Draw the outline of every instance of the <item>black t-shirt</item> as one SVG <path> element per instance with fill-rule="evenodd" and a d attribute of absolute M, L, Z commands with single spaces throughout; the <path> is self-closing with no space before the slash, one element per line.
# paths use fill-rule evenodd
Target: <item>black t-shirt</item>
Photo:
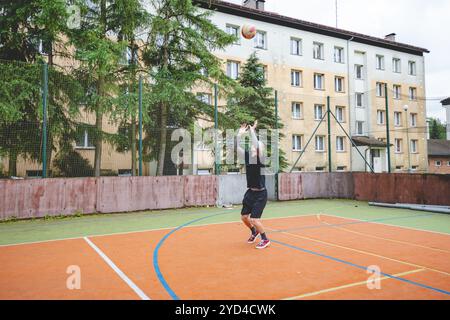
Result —
<path fill-rule="evenodd" d="M 261 189 L 265 189 L 265 176 L 261 174 L 261 168 L 265 166 L 261 163 L 259 155 L 258 154 L 257 159 L 251 159 L 253 161 L 250 161 L 250 156 L 249 152 L 245 150 L 245 159 L 246 171 L 247 187 L 250 188 Z"/>

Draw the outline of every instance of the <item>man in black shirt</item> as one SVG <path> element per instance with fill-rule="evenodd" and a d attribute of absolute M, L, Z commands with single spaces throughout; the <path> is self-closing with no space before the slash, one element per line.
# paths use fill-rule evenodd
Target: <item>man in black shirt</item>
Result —
<path fill-rule="evenodd" d="M 245 159 L 247 186 L 248 190 L 245 194 L 243 201 L 243 207 L 241 213 L 241 218 L 244 223 L 251 231 L 251 236 L 248 240 L 248 243 L 254 243 L 259 235 L 262 239 L 256 247 L 258 249 L 263 249 L 269 246 L 270 242 L 267 237 L 261 219 L 262 214 L 267 202 L 267 192 L 265 184 L 265 176 L 261 174 L 261 168 L 264 167 L 261 158 L 264 153 L 264 144 L 258 140 L 256 134 L 257 120 L 254 125 L 250 126 L 246 124 L 241 126 L 237 136 L 237 146 L 238 156 Z M 243 149 L 240 144 L 240 140 L 243 134 L 250 131 L 251 143 L 249 152 Z"/>

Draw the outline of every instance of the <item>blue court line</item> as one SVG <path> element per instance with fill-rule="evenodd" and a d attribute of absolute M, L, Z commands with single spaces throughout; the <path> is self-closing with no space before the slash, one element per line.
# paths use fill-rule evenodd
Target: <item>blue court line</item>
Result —
<path fill-rule="evenodd" d="M 270 240 L 273 242 L 278 244 L 295 250 L 300 251 L 318 256 L 326 259 L 331 260 L 338 262 L 360 269 L 367 271 L 367 267 L 362 266 L 337 258 L 333 257 L 313 251 L 309 250 L 296 246 L 288 244 L 275 240 Z M 450 295 L 448 291 L 430 286 L 413 281 L 403 278 L 392 275 L 386 273 L 380 272 L 381 275 L 407 283 L 424 288 L 448 295 Z"/>
<path fill-rule="evenodd" d="M 164 243 L 171 235 L 185 227 L 193 224 L 197 222 L 211 218 L 216 216 L 234 213 L 234 212 L 226 211 L 228 212 L 221 212 L 211 215 L 196 219 L 188 222 L 172 230 L 161 239 L 155 248 L 153 254 L 153 266 L 158 279 L 164 288 L 173 300 L 180 300 L 180 299 L 171 288 L 168 284 L 161 272 L 158 259 L 160 249 Z M 431 216 L 437 214 L 428 214 L 424 215 L 418 215 L 401 217 L 397 217 L 383 218 L 371 220 L 362 220 L 349 223 L 345 223 L 347 224 L 361 224 L 373 222 L 385 221 L 399 219 L 404 219 L 420 217 L 424 217 Z M 297 230 L 301 229 L 318 228 L 327 228 L 335 226 L 343 225 L 345 224 L 335 224 L 333 225 L 322 225 L 306 226 L 302 228 L 294 229 Z M 402 278 L 400 278 L 386 274 L 382 275 L 396 279 L 407 282 L 414 283 L 410 281 Z M 366 270 L 366 268 L 341 260 L 341 262 Z M 420 286 L 435 290 L 441 290 L 436 288 L 425 286 L 427 285 L 417 284 Z M 281 243 L 274 240 L 270 241 L 287 246 L 291 245 Z M 323 256 L 334 260 L 339 261 L 340 259 L 329 257 L 323 255 Z M 295 249 L 303 251 L 308 252 L 306 249 L 296 248 Z M 311 251 L 312 254 L 321 255 L 320 253 L 316 253 Z M 450 293 L 442 290 L 443 293 L 450 294 Z M 275 232 L 284 232 L 282 230 Z"/>
<path fill-rule="evenodd" d="M 223 212 L 196 219 L 188 222 L 182 225 L 171 231 L 162 238 L 159 242 L 154 250 L 153 255 L 153 266 L 159 281 L 172 298 L 174 300 L 179 300 L 179 298 L 171 288 L 168 284 L 161 272 L 159 266 L 158 257 L 159 251 L 164 242 L 174 233 L 189 225 L 193 224 L 197 222 L 211 218 L 216 216 L 228 214 L 235 212 L 226 211 L 228 212 Z"/>

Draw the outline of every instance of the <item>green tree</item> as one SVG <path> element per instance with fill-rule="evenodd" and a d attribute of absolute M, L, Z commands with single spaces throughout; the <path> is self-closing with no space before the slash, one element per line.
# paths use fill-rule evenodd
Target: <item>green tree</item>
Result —
<path fill-rule="evenodd" d="M 166 168 L 168 163 L 167 158 L 170 153 L 170 130 L 177 127 L 192 128 L 194 122 L 201 115 L 212 117 L 214 111 L 211 106 L 199 101 L 192 89 L 202 86 L 210 89 L 213 83 L 218 83 L 222 91 L 226 90 L 235 84 L 223 73 L 221 61 L 214 55 L 214 51 L 223 49 L 235 41 L 235 37 L 227 34 L 210 21 L 211 12 L 202 11 L 189 0 L 150 0 L 149 6 L 152 13 L 149 39 L 145 47 L 144 60 L 150 72 L 151 81 L 148 88 L 151 92 L 151 96 L 147 102 L 149 106 L 149 117 L 155 120 L 146 125 L 148 149 L 150 150 L 149 159 L 157 159 L 157 175 L 167 174 Z"/>
<path fill-rule="evenodd" d="M 267 86 L 267 78 L 266 80 L 264 65 L 260 62 L 255 52 L 248 59 L 243 67 L 239 77 L 239 81 L 240 87 L 236 89 L 234 93 L 229 96 L 227 110 L 225 114 L 231 121 L 228 125 L 236 128 L 243 123 L 252 123 L 258 119 L 258 128 L 267 130 L 268 134 L 268 139 L 270 139 L 272 132 L 276 127 L 275 103 L 274 94 L 274 89 Z M 279 167 L 282 169 L 287 167 L 287 162 L 283 150 L 279 149 Z M 268 149 L 269 155 L 273 152 L 272 147 L 276 146 L 272 140 Z M 278 122 L 278 129 L 282 130 L 283 126 L 279 117 Z M 279 140 L 284 136 L 280 133 Z"/>
<path fill-rule="evenodd" d="M 433 118 L 429 118 L 429 125 L 430 139 L 440 139 L 445 140 L 446 138 L 446 126 L 438 119 Z"/>
<path fill-rule="evenodd" d="M 2 76 L 0 80 L 1 94 L 2 95 L 0 113 L 1 117 L 0 130 L 9 135 L 1 146 L 9 156 L 9 175 L 16 175 L 16 163 L 18 155 L 41 162 L 42 134 L 42 116 L 41 105 L 42 101 L 40 93 L 42 80 L 41 62 L 45 61 L 49 62 L 49 86 L 48 117 L 47 170 L 51 167 L 52 151 L 56 149 L 56 139 L 62 132 L 71 128 L 73 123 L 71 118 L 76 108 L 67 108 L 69 100 L 75 102 L 78 91 L 73 79 L 60 68 L 53 63 L 56 55 L 68 56 L 68 52 L 59 49 L 56 53 L 55 48 L 64 48 L 62 39 L 67 30 L 66 22 L 68 17 L 66 10 L 66 0 L 33 0 L 21 1 L 2 1 L 0 8 L 1 13 L 0 20 L 0 59 L 4 60 L 1 67 Z"/>

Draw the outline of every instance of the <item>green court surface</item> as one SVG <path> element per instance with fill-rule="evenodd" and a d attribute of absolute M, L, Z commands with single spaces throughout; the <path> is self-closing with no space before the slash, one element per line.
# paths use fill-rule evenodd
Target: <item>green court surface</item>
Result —
<path fill-rule="evenodd" d="M 80 237 L 107 234 L 142 231 L 166 228 L 175 228 L 189 221 L 216 214 L 220 214 L 210 218 L 206 221 L 200 221 L 193 225 L 240 221 L 240 206 L 235 206 L 231 209 L 217 208 L 191 208 L 172 210 L 154 211 L 120 214 L 101 214 L 76 217 L 28 220 L 22 221 L 12 221 L 0 223 L 0 245 L 4 245 Z M 364 202 L 348 200 L 304 200 L 300 201 L 280 202 L 269 203 L 262 218 L 273 218 L 319 214 L 326 214 L 399 226 L 450 234 L 450 215 L 400 209 L 373 207 Z"/>

